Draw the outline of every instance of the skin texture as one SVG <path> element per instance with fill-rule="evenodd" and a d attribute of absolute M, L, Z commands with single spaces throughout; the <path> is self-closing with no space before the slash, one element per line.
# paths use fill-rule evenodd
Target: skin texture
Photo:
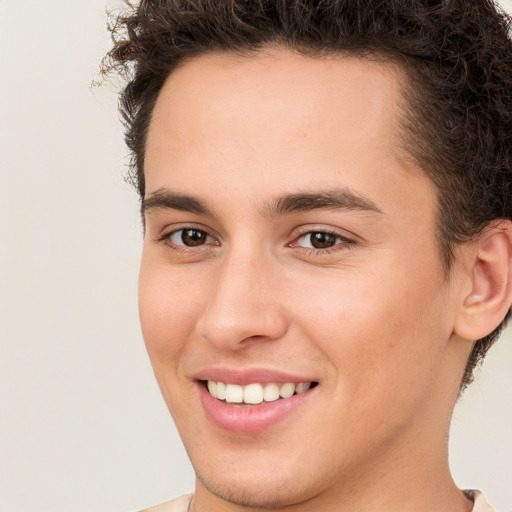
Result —
<path fill-rule="evenodd" d="M 471 245 L 461 250 L 449 277 L 445 273 L 435 239 L 436 192 L 427 177 L 399 152 L 403 76 L 396 66 L 346 57 L 310 59 L 279 48 L 249 58 L 217 53 L 187 61 L 170 76 L 157 101 L 149 131 L 145 167 L 148 199 L 158 191 L 192 196 L 206 207 L 203 213 L 160 207 L 145 210 L 146 230 L 140 276 L 140 312 L 144 338 L 161 391 L 178 428 L 198 476 L 194 505 L 196 511 L 286 510 L 291 511 L 468 511 L 472 505 L 454 485 L 448 469 L 447 442 L 451 414 L 474 332 L 466 321 L 468 300 L 474 288 L 472 267 L 477 249 Z M 209 421 L 199 400 L 197 372 L 213 367 L 232 369 L 260 368 L 285 371 L 319 383 L 298 410 L 264 432 L 248 435 L 225 432 Z M 376 208 L 322 208 L 284 213 L 272 212 L 275 199 L 286 194 L 317 193 L 342 189 L 370 201 Z M 313 250 L 307 232 L 336 233 L 335 245 L 329 249 Z M 208 234 L 201 246 L 185 247 L 178 230 L 192 227 Z"/>

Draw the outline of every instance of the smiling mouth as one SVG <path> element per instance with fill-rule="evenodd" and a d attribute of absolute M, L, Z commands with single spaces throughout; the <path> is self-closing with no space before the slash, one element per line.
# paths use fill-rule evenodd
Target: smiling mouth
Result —
<path fill-rule="evenodd" d="M 211 396 L 229 405 L 240 406 L 253 406 L 288 398 L 303 393 L 317 385 L 317 382 L 288 383 L 253 383 L 246 385 L 241 385 L 208 380 L 203 382 Z"/>

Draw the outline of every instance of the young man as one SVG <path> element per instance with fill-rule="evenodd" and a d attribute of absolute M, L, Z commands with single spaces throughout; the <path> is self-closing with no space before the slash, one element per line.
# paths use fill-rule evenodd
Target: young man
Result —
<path fill-rule="evenodd" d="M 512 49 L 506 17 L 488 0 L 350 1 L 143 0 L 130 14 L 118 19 L 110 65 L 131 70 L 121 103 L 146 227 L 140 277 L 140 313 L 145 341 L 161 391 L 179 430 L 197 475 L 195 494 L 151 509 L 160 511 L 419 512 L 490 511 L 481 493 L 457 490 L 449 471 L 447 449 L 450 418 L 459 392 L 470 382 L 473 368 L 498 335 L 512 303 L 512 153 Z"/>

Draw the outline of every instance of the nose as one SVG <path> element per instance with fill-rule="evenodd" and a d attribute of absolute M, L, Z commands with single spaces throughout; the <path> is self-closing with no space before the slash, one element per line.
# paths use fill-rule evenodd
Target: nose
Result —
<path fill-rule="evenodd" d="M 277 283 L 279 279 L 278 272 L 270 262 L 260 255 L 249 254 L 244 250 L 237 253 L 233 252 L 222 261 L 214 264 L 216 276 L 212 281 L 203 311 L 196 325 L 197 333 L 219 349 L 226 351 L 239 350 L 249 346 L 252 340 L 268 341 L 278 339 L 285 335 L 288 328 L 288 322 L 279 297 Z"/>

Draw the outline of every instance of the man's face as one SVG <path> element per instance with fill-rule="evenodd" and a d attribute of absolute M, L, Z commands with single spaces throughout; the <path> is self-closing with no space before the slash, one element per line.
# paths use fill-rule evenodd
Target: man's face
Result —
<path fill-rule="evenodd" d="M 446 278 L 435 239 L 435 192 L 428 178 L 400 157 L 399 121 L 403 75 L 392 65 L 342 57 L 310 59 L 280 49 L 253 57 L 235 57 L 224 53 L 189 60 L 169 77 L 157 101 L 148 136 L 146 163 L 146 231 L 140 277 L 140 312 L 144 337 L 158 382 L 199 478 L 198 490 L 242 503 L 263 506 L 292 503 L 343 490 L 367 478 L 392 478 L 395 466 L 405 467 L 420 456 L 427 467 L 439 440 L 445 434 L 462 369 L 460 351 L 453 338 L 455 280 Z M 207 392 L 207 381 L 221 382 L 214 393 L 228 393 L 229 404 Z M 245 399 L 256 404 L 236 403 L 245 389 Z M 278 388 L 286 398 L 275 399 Z"/>

